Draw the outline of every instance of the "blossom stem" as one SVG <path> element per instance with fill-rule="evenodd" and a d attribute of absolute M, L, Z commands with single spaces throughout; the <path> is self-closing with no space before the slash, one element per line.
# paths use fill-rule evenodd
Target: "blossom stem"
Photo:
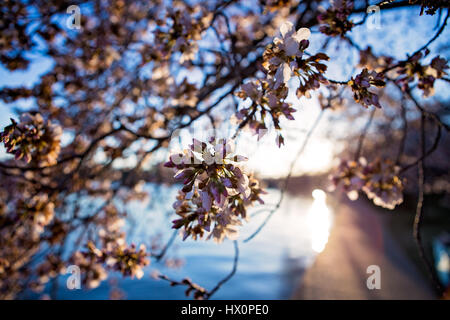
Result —
<path fill-rule="evenodd" d="M 359 158 L 361 154 L 363 143 L 366 135 L 374 117 L 375 112 L 377 109 L 378 108 L 374 107 L 370 114 L 369 118 L 367 121 L 362 133 L 361 134 L 359 138 L 357 148 L 355 154 L 354 160 L 357 161 Z"/>
<path fill-rule="evenodd" d="M 231 271 L 227 276 L 217 283 L 217 285 L 210 291 L 206 294 L 206 299 L 208 299 L 216 292 L 220 289 L 222 285 L 229 281 L 234 275 L 236 273 L 238 264 L 239 256 L 239 249 L 238 242 L 235 240 L 233 241 L 234 245 L 234 249 L 235 253 L 233 262 L 233 266 Z"/>

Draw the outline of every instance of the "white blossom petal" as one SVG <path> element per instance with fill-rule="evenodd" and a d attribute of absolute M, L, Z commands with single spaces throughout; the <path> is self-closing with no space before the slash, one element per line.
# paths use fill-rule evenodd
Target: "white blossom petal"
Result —
<path fill-rule="evenodd" d="M 291 70 L 288 64 L 286 63 L 284 63 L 283 66 L 283 80 L 286 85 L 288 84 L 286 83 L 290 80 L 291 76 Z"/>
<path fill-rule="evenodd" d="M 282 34 L 283 38 L 290 35 L 289 34 L 290 32 L 291 34 L 294 27 L 293 24 L 289 21 L 287 21 L 283 23 L 280 28 L 281 36 Z"/>
<path fill-rule="evenodd" d="M 298 42 L 309 39 L 310 35 L 311 35 L 311 31 L 307 28 L 300 28 L 293 37 Z"/>

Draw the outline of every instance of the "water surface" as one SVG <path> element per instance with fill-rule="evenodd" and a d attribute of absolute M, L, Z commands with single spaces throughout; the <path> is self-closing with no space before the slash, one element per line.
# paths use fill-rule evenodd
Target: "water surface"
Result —
<path fill-rule="evenodd" d="M 297 197 L 286 195 L 280 208 L 272 217 L 263 230 L 249 242 L 242 241 L 254 232 L 269 213 L 262 211 L 260 206 L 250 210 L 251 220 L 242 227 L 239 242 L 239 259 L 237 272 L 232 279 L 213 295 L 215 299 L 287 299 L 298 284 L 303 271 L 312 264 L 317 253 L 317 242 L 325 244 L 328 236 L 328 228 L 324 222 L 324 230 L 317 230 L 322 225 L 313 219 L 322 215 L 314 213 L 313 198 Z M 140 279 L 130 279 L 114 273 L 97 288 L 90 290 L 70 290 L 66 288 L 67 276 L 60 276 L 57 299 L 108 299 L 111 291 L 111 279 L 114 279 L 115 285 L 123 292 L 126 299 L 185 299 L 184 287 L 171 287 L 167 281 L 152 279 L 151 274 L 155 269 L 171 278 L 179 280 L 187 277 L 205 288 L 211 289 L 232 270 L 234 255 L 233 241 L 227 240 L 220 244 L 205 240 L 195 241 L 189 239 L 183 242 L 179 234 L 167 254 L 167 258 L 182 259 L 183 265 L 178 268 L 168 268 L 165 263 L 152 260 L 150 265 L 145 268 L 145 276 Z M 159 233 L 164 244 L 174 232 L 169 225 L 174 216 L 167 216 L 168 212 L 172 212 L 171 205 L 175 197 L 177 187 L 149 187 L 154 197 L 151 207 L 134 204 L 130 206 L 130 241 L 137 243 L 144 242 L 148 243 L 150 236 Z M 279 190 L 270 190 L 264 199 L 268 205 L 276 203 L 279 196 Z"/>

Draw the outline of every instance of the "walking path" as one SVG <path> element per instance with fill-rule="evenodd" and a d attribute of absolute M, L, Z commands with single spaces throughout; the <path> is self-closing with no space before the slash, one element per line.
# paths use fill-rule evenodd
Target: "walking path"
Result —
<path fill-rule="evenodd" d="M 337 211 L 327 246 L 310 268 L 306 270 L 298 287 L 294 292 L 293 299 L 436 299 L 428 280 L 417 269 L 398 245 L 383 225 L 383 218 L 381 214 L 363 201 L 341 204 Z M 367 279 L 371 274 L 365 273 L 369 265 L 379 265 L 381 272 L 381 289 L 368 290 L 367 285 Z"/>

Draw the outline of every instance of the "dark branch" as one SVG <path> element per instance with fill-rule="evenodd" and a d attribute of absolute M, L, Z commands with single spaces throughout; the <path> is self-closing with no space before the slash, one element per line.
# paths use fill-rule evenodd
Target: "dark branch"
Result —
<path fill-rule="evenodd" d="M 434 271 L 432 265 L 426 256 L 425 250 L 422 241 L 421 232 L 421 228 L 423 220 L 424 187 L 424 160 L 420 160 L 418 168 L 418 182 L 419 192 L 413 229 L 413 234 L 417 244 L 420 256 L 424 263 L 430 276 L 440 295 L 444 292 L 443 288 L 436 276 Z M 421 122 L 421 145 L 422 159 L 426 158 L 425 157 L 425 117 L 422 113 Z"/>

